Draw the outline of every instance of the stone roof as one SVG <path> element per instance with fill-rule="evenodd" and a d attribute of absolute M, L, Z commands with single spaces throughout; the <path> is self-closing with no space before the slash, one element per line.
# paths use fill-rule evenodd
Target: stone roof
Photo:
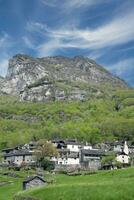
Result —
<path fill-rule="evenodd" d="M 13 148 L 10 148 L 2 149 L 2 152 L 11 151 L 16 150 L 20 147 L 17 146 Z"/>
<path fill-rule="evenodd" d="M 61 153 L 70 152 L 70 150 L 68 149 L 58 149 L 58 152 Z"/>
<path fill-rule="evenodd" d="M 97 149 L 93 149 L 89 150 L 91 149 L 85 150 L 87 149 L 82 149 L 81 152 L 83 154 L 93 155 L 97 155 L 102 156 L 100 155 L 105 155 L 105 152 L 101 149 L 99 149 L 95 150 Z"/>
<path fill-rule="evenodd" d="M 117 141 L 113 142 L 113 145 L 122 145 L 120 146 L 124 145 L 124 142 L 123 141 Z"/>
<path fill-rule="evenodd" d="M 117 155 L 124 155 L 128 156 L 130 155 L 126 154 L 123 150 L 122 152 L 118 152 Z"/>
<path fill-rule="evenodd" d="M 79 158 L 79 154 L 77 153 L 70 153 L 72 154 L 68 155 L 68 158 Z"/>
<path fill-rule="evenodd" d="M 23 183 L 27 183 L 37 178 L 41 180 L 41 181 L 45 183 L 46 181 L 41 177 L 37 175 L 33 176 L 31 176 L 27 178 L 27 179 L 23 181 Z"/>
<path fill-rule="evenodd" d="M 83 144 L 85 143 L 74 140 L 66 140 L 65 143 L 66 145 L 70 145 L 68 144 L 73 145 L 85 145 Z"/>
<path fill-rule="evenodd" d="M 17 156 L 32 155 L 32 152 L 19 150 L 18 151 L 14 151 L 10 153 L 6 153 L 2 156 L 8 157 Z"/>

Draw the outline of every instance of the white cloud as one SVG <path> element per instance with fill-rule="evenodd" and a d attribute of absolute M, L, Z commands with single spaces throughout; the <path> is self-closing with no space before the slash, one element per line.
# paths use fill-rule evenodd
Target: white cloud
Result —
<path fill-rule="evenodd" d="M 65 0 L 61 2 L 61 0 L 40 0 L 45 6 L 54 7 L 58 6 L 57 7 L 60 5 L 61 11 L 63 8 L 65 12 L 65 10 L 71 11 L 75 9 L 81 8 L 87 6 L 91 6 L 102 3 L 103 2 L 107 2 L 107 0 Z"/>
<path fill-rule="evenodd" d="M 124 15 L 123 16 L 121 12 L 119 16 L 114 17 L 110 22 L 108 22 L 95 29 L 89 29 L 91 28 L 83 29 L 79 29 L 74 26 L 75 27 L 64 26 L 54 29 L 48 28 L 46 24 L 44 25 L 36 22 L 34 23 L 30 23 L 28 27 L 29 31 L 38 32 L 41 36 L 42 34 L 42 39 L 47 37 L 48 41 L 43 43 L 37 48 L 39 55 L 46 55 L 47 49 L 48 49 L 49 54 L 51 54 L 57 50 L 61 48 L 66 48 L 64 49 L 73 48 L 83 49 L 96 50 L 101 49 L 106 47 L 110 47 L 126 43 L 134 40 L 134 29 L 131 27 L 134 27 L 134 13 L 132 9 L 129 13 L 124 13 Z"/>
<path fill-rule="evenodd" d="M 124 59 L 123 61 L 123 59 L 112 65 L 107 68 L 109 69 L 118 76 L 123 78 L 124 79 L 129 83 L 131 84 L 133 83 L 134 85 L 133 81 L 134 73 L 134 58 L 127 58 L 129 59 Z"/>
<path fill-rule="evenodd" d="M 41 1 L 45 6 L 54 7 L 56 6 L 56 0 L 50 0 L 52 1 L 48 0 L 41 0 Z"/>
<path fill-rule="evenodd" d="M 2 32 L 0 36 L 0 48 L 3 48 L 4 46 L 8 46 L 9 37 L 7 33 L 3 32 Z"/>
<path fill-rule="evenodd" d="M 107 0 L 66 0 L 64 4 L 64 8 L 65 7 L 68 9 L 72 9 L 70 10 L 75 9 L 87 6 L 92 6 L 98 4 L 99 4 L 106 1 Z"/>
<path fill-rule="evenodd" d="M 12 54 L 12 52 L 10 48 L 13 47 L 14 43 L 11 37 L 5 32 L 0 32 L 0 53 L 1 51 L 0 56 L 0 74 L 1 76 L 5 76 L 7 72 L 8 64 L 9 54 Z"/>
<path fill-rule="evenodd" d="M 32 42 L 28 37 L 24 36 L 23 38 L 22 36 L 22 40 L 23 40 L 25 45 L 29 48 L 31 49 L 35 49 L 35 46 Z"/>
<path fill-rule="evenodd" d="M 27 23 L 27 29 L 31 34 L 33 38 L 25 38 L 25 43 L 28 47 L 32 48 L 37 52 L 38 56 L 45 56 L 57 54 L 58 50 L 70 50 L 71 48 L 75 48 L 81 50 L 86 50 L 87 54 L 91 57 L 95 58 L 95 59 L 106 53 L 105 49 L 109 49 L 116 46 L 125 44 L 129 42 L 134 41 L 134 19 L 133 21 L 134 15 L 134 7 L 130 8 L 128 12 L 128 7 L 121 7 L 120 12 L 116 13 L 111 20 L 107 21 L 107 20 L 102 24 L 96 28 L 78 28 L 78 24 L 73 24 L 72 26 L 72 21 L 68 21 L 63 25 L 58 26 L 55 28 L 48 27 L 47 24 L 43 24 L 38 22 L 31 22 Z M 104 2 L 110 2 L 106 0 L 69 0 L 65 0 L 64 5 L 76 7 L 87 5 L 91 5 Z M 42 0 L 54 4 L 59 0 L 54 0 L 50 1 Z M 35 40 L 37 45 L 35 47 Z M 111 0 L 109 1 L 115 1 Z M 62 2 L 61 5 L 62 7 Z"/>
<path fill-rule="evenodd" d="M 52 39 L 48 42 L 44 44 L 38 46 L 37 50 L 38 54 L 39 57 L 50 56 L 54 54 L 55 54 L 56 50 L 57 52 L 57 46 L 59 48 L 63 48 L 63 44 L 61 42 L 58 38 L 54 38 L 56 39 Z"/>
<path fill-rule="evenodd" d="M 0 75 L 4 77 L 6 76 L 8 65 L 8 58 L 1 58 L 0 61 Z"/>
<path fill-rule="evenodd" d="M 109 65 L 110 70 L 114 71 L 114 72 L 120 76 L 126 75 L 125 76 L 129 73 L 130 73 L 130 70 L 132 74 L 132 71 L 134 76 L 134 58 L 127 58 L 129 59 L 122 60 L 110 66 Z"/>
<path fill-rule="evenodd" d="M 26 26 L 26 30 L 32 32 L 37 31 L 41 33 L 41 31 L 44 31 L 42 30 L 47 29 L 47 26 L 48 25 L 37 22 L 28 22 Z"/>

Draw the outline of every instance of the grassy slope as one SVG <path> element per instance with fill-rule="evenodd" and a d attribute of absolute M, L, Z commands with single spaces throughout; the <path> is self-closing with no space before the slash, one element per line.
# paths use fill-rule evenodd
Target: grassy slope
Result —
<path fill-rule="evenodd" d="M 6 170 L 2 171 L 4 170 L 0 171 L 0 183 L 4 183 L 3 182 L 7 183 L 7 185 L 1 186 L 0 187 L 0 200 L 13 200 L 13 197 L 17 192 L 22 190 L 22 183 L 25 178 L 32 173 L 34 172 L 14 172 L 19 175 L 16 178 L 14 177 L 3 175 L 3 173 L 8 172 L 12 172 L 10 171 L 4 171 Z M 12 173 L 14 173 L 13 171 Z"/>
<path fill-rule="evenodd" d="M 17 200 L 19 200 L 21 196 L 26 197 L 33 197 L 37 199 L 38 200 L 71 200 L 133 200 L 134 198 L 134 168 L 128 168 L 130 169 L 126 169 L 114 171 L 100 172 L 97 174 L 93 175 L 79 176 L 75 177 L 71 177 L 64 175 L 57 175 L 56 177 L 56 181 L 55 183 L 44 188 L 33 189 L 25 192 L 19 192 Z"/>
<path fill-rule="evenodd" d="M 99 98 L 95 98 L 85 102 L 80 102 L 76 101 L 72 102 L 58 102 L 40 103 L 36 103 L 18 102 L 17 100 L 6 97 L 0 97 L 0 149 L 7 147 L 16 145 L 27 142 L 32 139 L 59 137 L 66 138 L 77 138 L 81 140 L 86 140 L 91 142 L 100 141 L 107 139 L 111 139 L 118 138 L 127 137 L 132 140 L 134 140 L 133 136 L 134 130 L 134 89 L 129 91 L 120 91 L 114 95 L 106 96 Z M 118 112 L 115 108 L 116 104 L 120 106 L 120 110 Z"/>

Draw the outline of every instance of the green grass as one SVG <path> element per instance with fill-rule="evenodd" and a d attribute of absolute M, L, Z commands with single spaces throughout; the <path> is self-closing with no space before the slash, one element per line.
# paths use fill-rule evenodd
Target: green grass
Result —
<path fill-rule="evenodd" d="M 0 200 L 13 200 L 13 197 L 17 192 L 22 190 L 22 183 L 25 178 L 31 174 L 35 173 L 33 172 L 35 171 L 24 171 L 16 172 L 12 171 L 0 170 L 0 183 L 4 183 L 3 182 L 7 183 L 6 185 L 0 186 Z M 8 175 L 9 176 L 5 175 L 2 175 L 6 172 L 14 173 L 18 175 L 18 177 L 12 177 Z"/>
<path fill-rule="evenodd" d="M 90 175 L 72 176 L 62 175 L 64 174 L 57 175 L 47 176 L 47 181 L 49 178 L 54 180 L 54 183 L 49 184 L 45 187 L 33 189 L 25 191 L 22 191 L 22 183 L 25 178 L 29 175 L 36 172 L 28 172 L 22 171 L 17 173 L 20 177 L 15 178 L 8 176 L 3 175 L 0 172 L 0 182 L 7 182 L 11 184 L 0 187 L 0 200 L 13 200 L 13 196 L 17 196 L 17 200 L 20 200 L 21 197 L 33 197 L 38 200 L 134 200 L 134 168 L 128 168 L 128 169 L 100 172 Z"/>
<path fill-rule="evenodd" d="M 96 174 L 92 175 L 84 175 L 73 177 L 68 176 L 64 175 L 57 175 L 55 178 L 55 183 L 47 186 L 43 188 L 32 189 L 25 192 L 19 192 L 17 200 L 21 197 L 34 197 L 35 199 L 42 200 L 133 200 L 134 198 L 134 168 L 128 168 L 130 169 L 116 170 L 114 171 L 100 172 Z"/>

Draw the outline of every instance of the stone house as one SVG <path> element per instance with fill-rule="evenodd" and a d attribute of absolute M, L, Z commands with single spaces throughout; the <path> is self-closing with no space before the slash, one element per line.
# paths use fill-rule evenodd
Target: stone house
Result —
<path fill-rule="evenodd" d="M 96 170 L 101 169 L 101 160 L 104 155 L 105 157 L 105 152 L 100 149 L 96 150 L 92 149 L 85 150 L 87 149 L 83 149 L 81 150 L 80 159 L 81 167 L 90 169 L 91 170 Z"/>
<path fill-rule="evenodd" d="M 33 154 L 33 152 L 21 150 L 14 150 L 8 153 L 4 153 L 3 156 L 3 160 L 4 158 L 3 162 L 10 165 L 10 164 L 14 164 L 18 166 L 20 166 L 24 164 L 24 165 L 31 164 L 31 165 L 36 163 L 36 158 Z"/>
<path fill-rule="evenodd" d="M 113 151 L 116 152 L 122 152 L 124 143 L 121 141 L 115 141 L 113 144 Z"/>
<path fill-rule="evenodd" d="M 52 160 L 55 164 L 55 168 L 78 168 L 87 168 L 93 170 L 95 170 L 101 168 L 101 158 L 105 152 L 100 149 L 93 149 L 91 144 L 90 144 L 86 142 L 79 142 L 76 140 L 66 140 L 64 141 L 57 141 L 54 143 L 55 147 L 57 147 L 59 153 L 59 157 L 57 158 L 51 158 L 51 162 Z"/>
<path fill-rule="evenodd" d="M 46 185 L 46 181 L 41 177 L 36 175 L 37 176 L 33 176 L 29 177 L 24 181 L 23 182 L 23 190 L 25 190 L 36 187 L 45 186 Z"/>

